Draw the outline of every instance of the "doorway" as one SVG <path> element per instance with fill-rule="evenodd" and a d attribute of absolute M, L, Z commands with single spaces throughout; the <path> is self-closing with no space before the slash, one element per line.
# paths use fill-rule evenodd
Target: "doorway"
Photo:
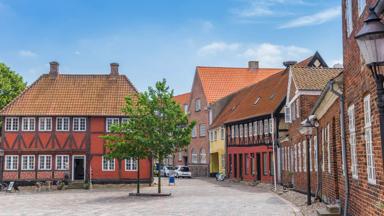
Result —
<path fill-rule="evenodd" d="M 234 154 L 234 178 L 237 178 L 237 156 L 238 155 Z"/>
<path fill-rule="evenodd" d="M 242 181 L 243 179 L 243 154 L 239 154 L 239 176 Z"/>
<path fill-rule="evenodd" d="M 73 156 L 72 167 L 73 176 L 73 180 L 85 180 L 85 156 L 83 155 L 79 155 L 77 156 Z"/>
<path fill-rule="evenodd" d="M 256 180 L 261 181 L 261 157 L 260 153 L 257 153 L 256 156 L 256 163 L 257 169 L 257 173 L 256 177 L 257 176 Z"/>
<path fill-rule="evenodd" d="M 188 164 L 188 157 L 187 156 L 183 156 L 183 162 L 184 166 L 187 166 Z"/>

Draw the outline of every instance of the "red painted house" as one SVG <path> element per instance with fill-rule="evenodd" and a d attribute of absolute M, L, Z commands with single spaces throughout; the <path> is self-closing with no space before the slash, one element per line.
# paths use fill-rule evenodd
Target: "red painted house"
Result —
<path fill-rule="evenodd" d="M 0 180 L 7 181 L 18 181 L 27 182 L 63 179 L 66 174 L 72 180 L 91 180 L 97 183 L 134 182 L 137 174 L 137 162 L 133 160 L 109 160 L 103 157 L 105 153 L 104 140 L 99 137 L 108 133 L 110 124 L 128 120 L 121 111 L 125 103 L 125 96 L 135 96 L 138 92 L 127 77 L 118 73 L 118 63 L 112 63 L 110 75 L 80 75 L 60 74 L 58 62 L 51 62 L 49 74 L 44 74 L 20 95 L 0 112 L 3 122 L 3 127 L 0 149 L 4 149 L 4 162 L 0 167 Z M 140 176 L 143 182 L 151 180 L 151 160 L 140 160 Z"/>
<path fill-rule="evenodd" d="M 285 128 L 284 115 L 282 111 L 285 103 L 286 91 L 288 80 L 288 71 L 284 70 L 269 77 L 257 83 L 243 89 L 232 95 L 230 100 L 223 110 L 215 120 L 212 127 L 224 125 L 226 133 L 227 170 L 227 175 L 232 179 L 251 181 L 271 182 L 275 173 L 275 168 L 273 160 L 273 146 L 278 147 L 279 136 L 285 136 L 287 129 Z"/>

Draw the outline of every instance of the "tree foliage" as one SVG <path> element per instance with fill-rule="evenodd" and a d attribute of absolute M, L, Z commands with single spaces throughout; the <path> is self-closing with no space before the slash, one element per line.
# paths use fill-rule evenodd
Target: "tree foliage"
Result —
<path fill-rule="evenodd" d="M 3 63 L 0 63 L 0 110 L 2 109 L 16 97 L 26 88 L 26 83 L 24 82 L 22 77 L 14 71 L 13 71 Z"/>
<path fill-rule="evenodd" d="M 138 94 L 136 98 L 126 97 L 126 104 L 123 110 L 124 114 L 130 119 L 126 123 L 113 125 L 111 129 L 111 134 L 103 137 L 107 142 L 108 153 L 107 156 L 111 158 L 124 159 L 132 158 L 139 159 L 151 158 L 156 159 L 161 163 L 168 155 L 174 154 L 177 150 L 182 149 L 190 143 L 191 137 L 191 131 L 195 123 L 189 123 L 188 119 L 179 104 L 176 103 L 173 98 L 173 91 L 167 85 L 165 80 L 157 82 L 154 88 L 149 87 L 147 91 Z M 159 177 L 158 191 L 161 192 L 161 182 Z M 139 183 L 139 173 L 138 175 L 138 185 Z"/>

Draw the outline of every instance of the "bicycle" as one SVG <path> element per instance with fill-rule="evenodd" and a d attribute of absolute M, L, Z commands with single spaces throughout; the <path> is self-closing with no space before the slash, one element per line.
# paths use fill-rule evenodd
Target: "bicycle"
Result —
<path fill-rule="evenodd" d="M 216 181 L 224 181 L 225 177 L 226 177 L 224 173 L 217 173 L 216 176 Z"/>

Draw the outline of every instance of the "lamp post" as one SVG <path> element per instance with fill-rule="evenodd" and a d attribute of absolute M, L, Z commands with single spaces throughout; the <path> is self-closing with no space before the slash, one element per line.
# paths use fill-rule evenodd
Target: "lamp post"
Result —
<path fill-rule="evenodd" d="M 300 126 L 299 132 L 306 137 L 306 150 L 307 154 L 306 154 L 307 180 L 307 205 L 311 205 L 311 182 L 310 163 L 310 155 L 311 153 L 309 152 L 310 148 L 309 149 L 310 142 L 309 142 L 312 135 L 314 126 L 308 118 L 306 120 L 301 123 L 301 128 Z"/>
<path fill-rule="evenodd" d="M 370 70 L 374 79 L 376 84 L 377 96 L 377 104 L 379 113 L 380 127 L 381 144 L 382 150 L 382 158 L 384 163 L 384 85 L 384 68 L 383 70 L 384 62 L 384 25 L 379 17 L 374 10 L 377 5 L 370 8 L 369 16 L 364 22 L 363 26 L 360 30 L 355 37 L 357 41 L 361 54 L 367 66 Z"/>

